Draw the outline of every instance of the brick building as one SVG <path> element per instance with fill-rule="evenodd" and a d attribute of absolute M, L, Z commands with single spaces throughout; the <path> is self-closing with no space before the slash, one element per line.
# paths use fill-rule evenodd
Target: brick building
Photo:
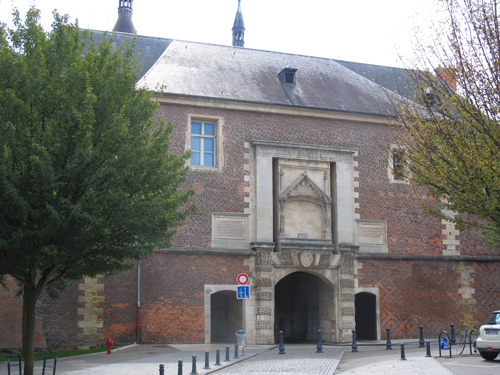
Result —
<path fill-rule="evenodd" d="M 314 340 L 320 328 L 326 341 L 343 342 L 351 340 L 351 330 L 356 328 L 360 339 L 384 339 L 387 326 L 396 338 L 418 337 L 418 326 L 423 324 L 427 336 L 434 337 L 451 323 L 482 323 L 493 309 L 498 307 L 500 258 L 468 232 L 460 233 L 452 224 L 421 214 L 419 199 L 429 201 L 424 190 L 415 198 L 397 164 L 398 146 L 394 139 L 390 92 L 411 97 L 407 72 L 402 69 L 244 48 L 244 23 L 239 5 L 233 28 L 233 47 L 142 36 L 137 36 L 137 51 L 144 64 L 138 86 L 158 91 L 160 107 L 156 115 L 174 123 L 171 152 L 193 151 L 187 185 L 197 191 L 193 201 L 200 210 L 178 229 L 173 248 L 158 250 L 129 273 L 75 282 L 57 301 L 43 295 L 38 308 L 37 348 L 48 348 L 102 345 L 108 335 L 117 343 L 189 343 L 234 342 L 234 332 L 242 327 L 242 302 L 236 298 L 236 275 L 246 272 L 250 277 L 250 297 L 243 306 L 248 343 L 273 344 L 280 329 L 288 341 Z M 1 291 L 0 349 L 20 347 L 20 299 L 14 296 L 13 288 Z M 135 33 L 132 22 L 132 0 L 120 0 L 119 19 L 115 27 L 117 43 Z M 389 157 L 383 148 L 388 147 L 395 151 Z M 98 39 L 103 32 L 94 31 Z"/>

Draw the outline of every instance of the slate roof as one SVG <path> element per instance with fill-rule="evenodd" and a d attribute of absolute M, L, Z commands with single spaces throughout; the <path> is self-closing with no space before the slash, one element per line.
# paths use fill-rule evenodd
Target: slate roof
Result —
<path fill-rule="evenodd" d="M 362 63 L 339 60 L 334 60 L 349 69 L 384 87 L 393 92 L 396 92 L 400 95 L 409 99 L 414 99 L 414 95 L 416 88 L 414 81 L 415 76 L 408 69 L 384 66 Z"/>
<path fill-rule="evenodd" d="M 159 59 L 139 81 L 137 86 L 150 88 L 164 93 L 207 98 L 211 98 L 288 106 L 313 108 L 345 112 L 386 116 L 388 111 L 393 114 L 389 91 L 370 79 L 347 68 L 337 60 L 235 47 L 174 40 L 169 43 L 168 47 Z M 297 69 L 295 86 L 283 84 L 278 77 L 278 73 L 290 66 Z"/>
<path fill-rule="evenodd" d="M 136 35 L 118 32 L 111 33 L 102 31 L 90 30 L 94 35 L 96 43 L 99 44 L 104 34 L 113 39 L 118 47 L 122 42 L 124 38 L 129 44 L 135 36 L 136 38 L 135 54 L 139 61 L 141 68 L 139 79 L 153 66 L 173 40 L 164 38 L 152 37 Z"/>

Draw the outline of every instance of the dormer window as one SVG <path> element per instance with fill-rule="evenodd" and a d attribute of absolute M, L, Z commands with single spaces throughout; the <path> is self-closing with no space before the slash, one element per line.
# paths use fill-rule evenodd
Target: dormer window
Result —
<path fill-rule="evenodd" d="M 297 69 L 289 66 L 289 67 L 284 68 L 278 75 L 278 76 L 283 84 L 288 85 L 295 85 L 296 83 L 296 77 L 295 77 Z"/>

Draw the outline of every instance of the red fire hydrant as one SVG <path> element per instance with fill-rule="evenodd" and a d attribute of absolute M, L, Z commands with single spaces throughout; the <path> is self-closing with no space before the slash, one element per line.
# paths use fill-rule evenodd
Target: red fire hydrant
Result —
<path fill-rule="evenodd" d="M 111 354 L 111 350 L 113 343 L 113 341 L 111 337 L 108 337 L 107 340 L 107 353 L 108 355 Z"/>

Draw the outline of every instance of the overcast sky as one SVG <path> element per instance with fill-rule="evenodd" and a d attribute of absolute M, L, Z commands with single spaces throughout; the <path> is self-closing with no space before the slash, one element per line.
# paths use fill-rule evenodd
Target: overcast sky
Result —
<path fill-rule="evenodd" d="M 410 58 L 414 27 L 418 25 L 425 28 L 425 21 L 436 16 L 435 4 L 438 0 L 347 0 L 242 0 L 242 9 L 246 29 L 245 38 L 245 48 L 276 51 L 382 65 L 402 66 L 398 55 Z M 153 36 L 225 45 L 232 45 L 231 30 L 237 8 L 237 0 L 133 0 L 133 21 L 139 35 Z M 12 5 L 17 6 L 23 16 L 32 3 L 42 11 L 42 24 L 48 29 L 52 21 L 52 10 L 56 9 L 61 13 L 70 15 L 72 20 L 78 19 L 80 27 L 111 31 L 117 19 L 118 0 L 0 0 L 0 20 L 10 24 Z"/>

